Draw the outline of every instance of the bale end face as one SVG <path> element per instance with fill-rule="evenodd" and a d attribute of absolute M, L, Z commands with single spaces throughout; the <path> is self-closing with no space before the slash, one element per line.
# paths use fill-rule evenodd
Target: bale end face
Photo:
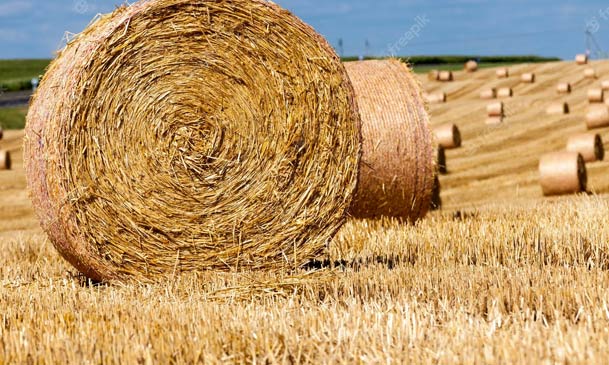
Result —
<path fill-rule="evenodd" d="M 542 156 L 539 163 L 540 183 L 544 196 L 549 196 L 573 194 L 585 192 L 587 185 L 587 173 L 584 159 L 579 153 L 573 152 L 556 152 Z"/>

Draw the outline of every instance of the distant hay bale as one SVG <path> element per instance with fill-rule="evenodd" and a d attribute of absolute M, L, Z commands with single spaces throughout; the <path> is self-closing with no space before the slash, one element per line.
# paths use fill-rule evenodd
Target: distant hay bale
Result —
<path fill-rule="evenodd" d="M 546 113 L 550 115 L 560 115 L 569 114 L 570 111 L 568 103 L 564 102 L 556 102 L 549 105 L 546 110 Z"/>
<path fill-rule="evenodd" d="M 571 84 L 569 83 L 559 83 L 557 87 L 557 93 L 562 94 L 567 94 L 571 93 L 572 89 Z"/>
<path fill-rule="evenodd" d="M 461 135 L 458 127 L 454 124 L 444 124 L 439 126 L 434 127 L 433 130 L 436 140 L 439 145 L 445 149 L 453 149 L 461 147 L 462 140 L 461 139 Z"/>
<path fill-rule="evenodd" d="M 489 88 L 491 89 L 486 89 L 481 91 L 480 94 L 480 98 L 483 99 L 487 100 L 490 99 L 495 99 L 497 95 L 496 90 L 495 88 Z"/>
<path fill-rule="evenodd" d="M 525 73 L 521 75 L 521 81 L 525 83 L 535 83 L 536 79 L 536 75 L 533 73 Z"/>
<path fill-rule="evenodd" d="M 0 150 L 0 170 L 11 170 L 12 166 L 11 155 L 9 151 L 5 150 Z"/>
<path fill-rule="evenodd" d="M 422 218 L 429 210 L 436 166 L 429 119 L 417 79 L 407 65 L 397 60 L 369 61 L 347 63 L 346 68 L 353 85 L 362 120 L 363 154 L 358 188 L 351 211 L 353 217 L 364 218 L 394 217 L 412 221 Z"/>
<path fill-rule="evenodd" d="M 593 68 L 587 68 L 584 72 L 584 77 L 590 79 L 595 79 L 597 78 L 597 74 L 595 69 Z"/>
<path fill-rule="evenodd" d="M 447 96 L 445 92 L 438 92 L 436 93 L 429 93 L 431 94 L 426 93 L 425 92 L 424 97 L 427 103 L 432 104 L 441 104 L 446 102 L 447 100 Z"/>
<path fill-rule="evenodd" d="M 437 149 L 437 162 L 438 172 L 441 174 L 446 174 L 448 173 L 447 164 L 447 160 L 446 155 L 445 148 L 438 144 Z"/>
<path fill-rule="evenodd" d="M 539 164 L 540 182 L 544 196 L 562 195 L 580 193 L 586 191 L 587 183 L 587 173 L 585 163 L 583 158 L 578 152 L 558 152 L 552 153 L 542 156 Z"/>
<path fill-rule="evenodd" d="M 605 91 L 609 91 L 609 80 L 603 80 L 601 83 L 601 88 Z"/>
<path fill-rule="evenodd" d="M 487 105 L 487 116 L 492 117 L 503 117 L 504 115 L 504 104 L 501 102 L 497 102 Z"/>
<path fill-rule="evenodd" d="M 584 54 L 578 54 L 577 56 L 576 54 L 576 59 L 575 59 L 577 64 L 580 65 L 586 65 L 588 62 L 588 55 Z"/>
<path fill-rule="evenodd" d="M 509 76 L 509 69 L 507 68 L 500 68 L 496 70 L 496 76 L 499 78 L 508 78 Z"/>
<path fill-rule="evenodd" d="M 604 90 L 601 88 L 592 88 L 594 89 L 589 89 L 587 93 L 589 103 L 603 103 L 604 101 Z"/>
<path fill-rule="evenodd" d="M 439 81 L 440 71 L 438 70 L 432 70 L 427 73 L 428 80 L 433 81 Z"/>
<path fill-rule="evenodd" d="M 500 98 L 509 98 L 513 96 L 513 92 L 512 88 L 506 87 L 501 87 L 503 88 L 499 88 L 497 92 L 497 97 Z"/>
<path fill-rule="evenodd" d="M 493 117 L 489 117 L 485 120 L 485 124 L 488 126 L 497 126 L 502 124 L 503 122 L 503 116 L 495 116 Z"/>
<path fill-rule="evenodd" d="M 450 82 L 454 80 L 454 77 L 452 71 L 440 71 L 439 73 L 438 80 L 442 82 Z"/>
<path fill-rule="evenodd" d="M 581 154 L 585 162 L 603 161 L 605 152 L 604 145 L 600 134 L 588 133 L 571 136 L 568 140 L 567 145 L 567 151 L 574 152 Z"/>
<path fill-rule="evenodd" d="M 586 124 L 588 129 L 603 128 L 609 126 L 609 107 L 604 104 L 591 104 L 586 115 Z"/>
<path fill-rule="evenodd" d="M 475 72 L 478 70 L 478 66 L 479 67 L 477 62 L 473 60 L 469 60 L 471 61 L 466 62 L 465 67 L 465 71 L 468 72 Z"/>
<path fill-rule="evenodd" d="M 149 0 L 118 8 L 112 14 L 101 17 L 68 44 L 50 65 L 32 101 L 27 120 L 24 157 L 29 190 L 41 224 L 60 253 L 85 275 L 94 280 L 130 279 L 163 280 L 179 272 L 209 270 L 289 270 L 301 267 L 320 254 L 346 219 L 357 185 L 361 151 L 360 121 L 353 90 L 344 67 L 330 45 L 310 27 L 277 5 L 264 1 Z"/>

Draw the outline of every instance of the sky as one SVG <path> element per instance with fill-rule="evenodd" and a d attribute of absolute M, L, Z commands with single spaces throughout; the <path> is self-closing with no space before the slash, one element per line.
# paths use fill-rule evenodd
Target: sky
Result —
<path fill-rule="evenodd" d="M 599 50 L 609 52 L 609 1 L 525 0 L 336 0 L 276 0 L 277 3 L 291 11 L 324 35 L 342 55 L 396 56 L 453 54 L 458 55 L 498 55 L 531 54 L 569 59 L 587 50 L 585 30 L 589 29 L 599 46 L 589 47 L 594 57 Z M 0 0 L 0 59 L 23 58 L 51 58 L 54 51 L 62 47 L 67 34 L 81 32 L 97 13 L 111 12 L 117 5 L 124 4 L 123 0 Z"/>

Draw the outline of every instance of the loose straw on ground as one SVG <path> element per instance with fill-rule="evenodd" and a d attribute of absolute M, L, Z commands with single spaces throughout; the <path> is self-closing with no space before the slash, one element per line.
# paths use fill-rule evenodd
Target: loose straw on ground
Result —
<path fill-rule="evenodd" d="M 609 107 L 604 104 L 591 104 L 586 115 L 586 124 L 588 129 L 602 128 L 609 126 Z"/>
<path fill-rule="evenodd" d="M 434 127 L 433 130 L 436 140 L 439 145 L 445 149 L 453 149 L 461 147 L 462 140 L 461 139 L 461 135 L 458 127 L 454 124 L 444 124 L 439 126 Z"/>
<path fill-rule="evenodd" d="M 556 102 L 549 105 L 546 110 L 546 113 L 550 115 L 560 115 L 569 114 L 569 111 L 570 112 L 568 103 L 564 102 Z"/>
<path fill-rule="evenodd" d="M 440 210 L 442 207 L 441 190 L 441 185 L 439 177 L 440 176 L 436 176 L 434 182 L 431 205 L 431 210 L 435 210 L 433 211 Z"/>
<path fill-rule="evenodd" d="M 570 152 L 556 152 L 545 155 L 541 158 L 539 166 L 540 182 L 544 196 L 572 194 L 578 193 L 586 191 L 587 181 L 587 173 L 583 157 L 578 152 Z"/>
<path fill-rule="evenodd" d="M 557 93 L 562 94 L 567 94 L 571 93 L 572 89 L 571 84 L 569 83 L 559 83 L 557 87 Z"/>
<path fill-rule="evenodd" d="M 603 142 L 600 134 L 588 133 L 571 136 L 568 140 L 567 145 L 567 151 L 574 152 L 581 154 L 585 162 L 603 161 L 605 152 Z"/>
<path fill-rule="evenodd" d="M 429 119 L 418 81 L 407 65 L 397 60 L 378 61 L 346 62 L 346 68 L 353 85 L 362 120 L 363 153 L 360 180 L 351 213 L 355 217 L 365 218 L 394 217 L 414 221 L 424 216 L 429 210 L 436 166 Z"/>
<path fill-rule="evenodd" d="M 12 166 L 11 155 L 9 151 L 5 150 L 0 150 L 0 170 L 11 170 Z"/>
<path fill-rule="evenodd" d="M 503 88 L 499 88 L 497 92 L 497 97 L 500 98 L 509 98 L 513 96 L 513 92 L 512 88 L 506 87 L 501 87 Z"/>
<path fill-rule="evenodd" d="M 589 89 L 587 93 L 589 103 L 603 103 L 604 101 L 604 90 L 601 88 L 592 88 L 594 89 Z"/>
<path fill-rule="evenodd" d="M 296 269 L 321 253 L 346 218 L 356 188 L 361 152 L 360 122 L 352 88 L 342 63 L 329 44 L 310 27 L 273 3 L 261 1 L 152 0 L 118 8 L 114 13 L 101 17 L 67 45 L 49 67 L 32 102 L 27 119 L 24 156 L 26 173 L 33 203 L 44 230 L 62 255 L 89 278 L 100 280 L 136 278 L 162 280 L 183 271 L 220 270 Z"/>

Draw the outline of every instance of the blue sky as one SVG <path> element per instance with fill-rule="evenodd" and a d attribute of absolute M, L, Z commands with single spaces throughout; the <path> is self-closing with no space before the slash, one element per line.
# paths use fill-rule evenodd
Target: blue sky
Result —
<path fill-rule="evenodd" d="M 609 51 L 609 1 L 523 0 L 374 0 L 278 0 L 276 2 L 292 11 L 324 35 L 336 48 L 342 38 L 344 55 L 358 55 L 366 53 L 371 55 L 462 54 L 500 55 L 510 54 L 532 54 L 570 58 L 586 49 L 584 30 L 589 25 L 604 52 Z M 66 32 L 79 33 L 97 13 L 110 11 L 123 0 L 0 0 L 0 58 L 48 58 L 60 47 Z"/>

